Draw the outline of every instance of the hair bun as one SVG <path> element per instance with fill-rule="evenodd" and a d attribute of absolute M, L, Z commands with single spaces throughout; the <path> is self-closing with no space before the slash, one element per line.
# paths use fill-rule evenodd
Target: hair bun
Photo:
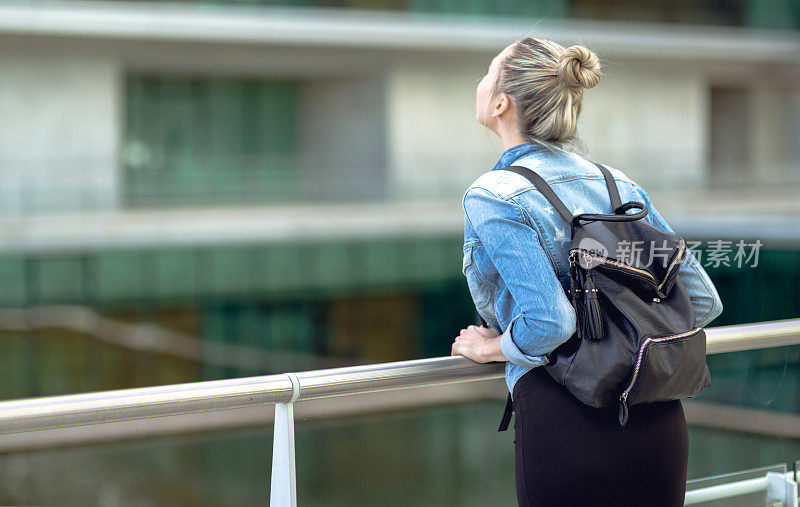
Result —
<path fill-rule="evenodd" d="M 597 85 L 602 77 L 599 60 L 595 53 L 583 46 L 578 45 L 574 45 L 564 49 L 559 58 L 557 73 L 559 81 L 565 86 L 574 89 L 587 88 L 591 88 Z"/>

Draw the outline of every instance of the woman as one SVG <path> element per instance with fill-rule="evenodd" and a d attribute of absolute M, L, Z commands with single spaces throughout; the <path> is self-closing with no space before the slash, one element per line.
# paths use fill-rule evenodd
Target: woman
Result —
<path fill-rule="evenodd" d="M 492 169 L 479 177 L 464 193 L 465 233 L 463 268 L 476 309 L 489 327 L 467 326 L 455 339 L 451 352 L 479 362 L 506 361 L 506 382 L 513 399 L 516 491 L 519 505 L 683 506 L 689 443 L 681 400 L 631 406 L 628 425 L 620 427 L 616 407 L 597 409 L 582 404 L 540 367 L 548 362 L 546 355 L 575 333 L 576 313 L 565 295 L 569 284 L 567 255 L 571 242 L 569 227 L 538 190 L 522 175 L 501 169 L 516 164 L 535 170 L 574 213 L 611 213 L 610 200 L 602 173 L 593 163 L 563 147 L 574 140 L 584 88 L 596 87 L 601 77 L 599 58 L 584 46 L 563 47 L 546 39 L 527 37 L 509 45 L 493 59 L 476 92 L 476 120 L 500 137 L 505 151 Z M 697 326 L 705 326 L 720 314 L 723 307 L 715 287 L 690 251 L 678 271 L 692 300 Z M 649 194 L 622 172 L 609 166 L 623 202 L 633 200 L 645 203 L 650 211 L 644 220 L 665 231 L 674 232 L 650 202 Z"/>

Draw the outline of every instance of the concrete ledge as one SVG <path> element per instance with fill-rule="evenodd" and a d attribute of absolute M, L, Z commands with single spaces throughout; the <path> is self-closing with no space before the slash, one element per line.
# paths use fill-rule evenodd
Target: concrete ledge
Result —
<path fill-rule="evenodd" d="M 89 212 L 32 215 L 19 218 L 0 218 L 0 253 L 28 253 L 85 252 L 100 249 L 122 250 L 132 248 L 193 246 L 306 241 L 394 238 L 457 237 L 463 234 L 464 218 L 459 198 L 397 203 L 308 205 L 240 208 Z M 682 206 L 662 207 L 660 203 L 668 200 L 654 198 L 653 203 L 677 233 L 691 239 L 761 239 L 764 248 L 785 247 L 790 248 L 800 246 L 800 208 L 793 215 L 776 206 L 772 214 L 748 214 L 747 203 L 728 201 L 725 207 L 718 200 L 713 213 L 705 213 L 704 205 L 699 203 Z"/>
<path fill-rule="evenodd" d="M 572 41 L 577 39 L 610 56 L 641 56 L 653 60 L 661 58 L 678 58 L 697 61 L 755 62 L 788 65 L 800 63 L 800 41 L 794 31 L 729 27 L 674 25 L 658 23 L 610 22 L 506 17 L 488 17 L 476 19 L 472 16 L 441 15 L 409 12 L 386 12 L 351 9 L 173 4 L 162 2 L 145 5 L 128 2 L 29 1 L 0 5 L 0 34 L 55 36 L 128 40 L 203 42 L 246 44 L 279 44 L 299 46 L 328 46 L 467 52 L 478 50 L 495 51 L 515 39 L 532 33 L 560 41 Z"/>
<path fill-rule="evenodd" d="M 780 438 L 800 439 L 800 414 L 785 413 L 760 409 L 697 401 L 685 401 L 683 405 L 688 424 L 726 430 L 750 433 Z"/>

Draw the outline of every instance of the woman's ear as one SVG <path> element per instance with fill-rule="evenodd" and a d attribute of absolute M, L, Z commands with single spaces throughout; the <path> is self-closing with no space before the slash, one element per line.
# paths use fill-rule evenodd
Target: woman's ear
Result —
<path fill-rule="evenodd" d="M 497 97 L 494 101 L 494 104 L 492 110 L 492 117 L 495 118 L 500 116 L 504 114 L 510 107 L 510 99 L 507 95 L 503 93 L 499 93 Z"/>

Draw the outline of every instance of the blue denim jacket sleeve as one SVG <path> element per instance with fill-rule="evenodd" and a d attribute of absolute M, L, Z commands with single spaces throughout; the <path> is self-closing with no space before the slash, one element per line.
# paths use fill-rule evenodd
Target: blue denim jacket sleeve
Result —
<path fill-rule="evenodd" d="M 721 314 L 723 309 L 723 305 L 716 288 L 705 270 L 692 252 L 687 249 L 686 255 L 679 269 L 679 274 L 685 286 L 690 297 L 695 315 L 695 325 L 703 328 Z M 646 204 L 649 211 L 647 216 L 652 224 L 661 230 L 673 233 L 675 232 L 656 209 L 651 205 L 650 196 L 642 190 L 644 204 Z"/>
<path fill-rule="evenodd" d="M 525 219 L 521 207 L 512 201 L 499 198 L 490 191 L 481 187 L 473 187 L 465 194 L 463 202 L 465 214 L 514 300 L 514 315 L 500 337 L 500 349 L 508 360 L 519 365 L 533 367 L 548 364 L 545 356 L 575 333 L 576 314 L 540 241 L 539 233 Z"/>

